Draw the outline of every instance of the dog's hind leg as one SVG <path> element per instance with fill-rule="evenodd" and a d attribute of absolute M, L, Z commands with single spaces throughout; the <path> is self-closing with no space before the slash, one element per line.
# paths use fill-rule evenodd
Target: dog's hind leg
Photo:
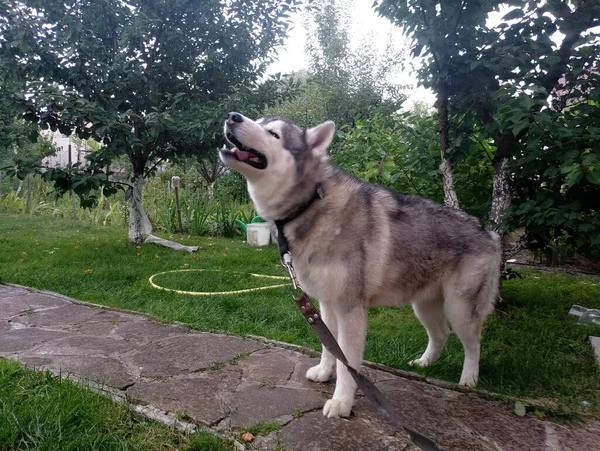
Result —
<path fill-rule="evenodd" d="M 498 289 L 498 282 L 500 275 L 499 258 L 485 256 L 480 258 L 471 260 L 465 260 L 456 277 L 449 280 L 444 287 L 444 310 L 453 330 L 463 344 L 465 356 L 462 373 L 459 384 L 474 388 L 478 381 L 481 339 L 482 330 L 485 319 L 493 311 Z"/>
<path fill-rule="evenodd" d="M 321 359 L 319 364 L 310 368 L 306 374 L 306 378 L 312 381 L 319 382 L 327 382 L 333 374 L 336 362 L 336 358 L 322 345 L 322 352 Z M 336 316 L 331 306 L 326 303 L 320 303 L 320 310 L 322 319 L 335 338 L 337 339 L 337 335 L 338 325 Z"/>
<path fill-rule="evenodd" d="M 358 370 L 361 366 L 366 336 L 367 322 L 367 310 L 361 306 L 357 306 L 348 311 L 344 311 L 338 322 L 338 342 L 350 365 Z M 337 363 L 337 380 L 333 398 L 328 400 L 323 409 L 323 415 L 329 418 L 344 417 L 349 416 L 353 405 L 354 397 L 357 386 L 351 375 L 343 363 L 339 361 Z"/>
<path fill-rule="evenodd" d="M 420 358 L 419 358 L 408 363 L 412 365 L 423 367 L 433 364 L 438 360 L 450 333 L 445 317 L 442 298 L 438 297 L 437 299 L 418 302 L 412 304 L 414 310 L 417 317 L 425 328 L 428 336 L 428 344 L 426 349 Z"/>
<path fill-rule="evenodd" d="M 453 330 L 460 340 L 464 348 L 464 361 L 463 368 L 459 384 L 474 388 L 478 382 L 480 352 L 481 334 L 484 318 L 474 312 L 467 302 L 456 294 L 447 294 L 445 301 L 445 312 Z"/>

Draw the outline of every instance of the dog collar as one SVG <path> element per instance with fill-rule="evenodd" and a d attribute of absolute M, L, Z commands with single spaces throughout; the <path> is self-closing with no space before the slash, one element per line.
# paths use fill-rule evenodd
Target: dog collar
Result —
<path fill-rule="evenodd" d="M 280 254 L 283 258 L 283 254 L 289 253 L 289 246 L 288 241 L 284 234 L 283 229 L 286 224 L 300 216 L 302 214 L 316 201 L 323 198 L 322 184 L 320 182 L 315 186 L 315 190 L 311 199 L 302 205 L 292 214 L 283 219 L 273 221 L 275 222 L 278 234 L 278 242 Z"/>

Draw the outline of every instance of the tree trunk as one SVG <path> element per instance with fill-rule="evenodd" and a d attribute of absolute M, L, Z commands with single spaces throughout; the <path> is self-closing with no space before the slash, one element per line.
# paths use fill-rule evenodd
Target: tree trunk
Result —
<path fill-rule="evenodd" d="M 512 182 L 508 167 L 511 157 L 515 155 L 518 144 L 518 137 L 515 137 L 511 134 L 499 134 L 493 138 L 497 148 L 494 156 L 493 163 L 494 168 L 493 181 L 492 203 L 489 215 L 493 230 L 500 234 L 502 239 L 503 263 L 507 246 L 503 223 L 507 211 L 511 204 L 512 198 Z"/>
<path fill-rule="evenodd" d="M 215 186 L 215 181 L 213 181 L 207 184 L 208 194 L 208 195 L 210 199 L 214 199 L 215 195 L 215 191 L 214 184 Z"/>
<path fill-rule="evenodd" d="M 19 180 L 19 183 L 16 193 L 17 198 L 20 194 L 22 190 L 23 186 L 23 180 Z"/>
<path fill-rule="evenodd" d="M 503 221 L 512 199 L 512 183 L 508 169 L 510 157 L 515 154 L 517 142 L 513 135 L 500 135 L 493 137 L 497 148 L 493 161 L 494 170 L 493 179 L 493 184 L 492 203 L 489 215 L 493 230 L 499 234 L 501 239 L 501 263 L 500 265 L 501 273 L 504 271 L 507 258 L 507 254 L 510 250 L 507 244 L 507 234 L 504 230 L 503 225 Z M 503 311 L 506 307 L 505 303 L 502 297 L 502 275 L 499 282 L 499 295 L 496 301 L 496 309 Z"/>
<path fill-rule="evenodd" d="M 134 244 L 140 244 L 143 240 L 143 234 L 147 235 L 151 233 L 152 227 L 142 205 L 142 192 L 144 180 L 143 174 L 138 173 L 134 173 L 132 194 L 131 199 L 129 221 L 129 241 Z"/>
<path fill-rule="evenodd" d="M 490 218 L 496 231 L 500 231 L 502 222 L 511 202 L 511 188 L 510 177 L 508 171 L 508 167 L 509 159 L 504 156 L 500 156 L 500 158 L 494 159 L 493 191 L 492 198 L 492 203 L 490 213 Z"/>
<path fill-rule="evenodd" d="M 437 104 L 439 128 L 439 138 L 441 159 L 441 163 L 439 167 L 443 178 L 444 200 L 444 204 L 455 208 L 459 208 L 459 202 L 454 188 L 453 175 L 451 163 L 447 158 L 447 151 L 449 147 L 448 101 L 448 89 L 446 81 L 441 79 L 438 86 L 438 95 Z"/>
<path fill-rule="evenodd" d="M 3 188 L 2 183 L 3 173 L 4 172 L 0 171 L 0 198 L 4 197 L 3 196 Z"/>

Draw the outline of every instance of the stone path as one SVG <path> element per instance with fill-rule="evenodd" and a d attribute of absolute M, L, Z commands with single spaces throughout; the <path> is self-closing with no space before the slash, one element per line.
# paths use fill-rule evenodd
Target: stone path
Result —
<path fill-rule="evenodd" d="M 349 419 L 323 420 L 321 407 L 332 392 L 332 384 L 319 384 L 306 381 L 303 373 L 318 360 L 269 342 L 231 336 L 190 331 L 182 327 L 154 322 L 143 315 L 95 307 L 50 293 L 9 286 L 0 285 L 0 357 L 13 358 L 27 365 L 84 378 L 107 384 L 135 404 L 148 406 L 189 421 L 237 438 L 241 430 L 268 421 L 279 421 L 281 427 L 244 445 L 247 449 L 321 450 L 413 450 L 404 431 L 395 430 L 362 396 L 357 400 L 354 416 Z M 385 371 L 368 368 L 368 372 L 407 424 L 428 436 L 446 450 L 563 450 L 600 449 L 600 420 L 567 427 L 531 417 L 517 417 L 509 406 L 421 381 L 406 379 Z"/>

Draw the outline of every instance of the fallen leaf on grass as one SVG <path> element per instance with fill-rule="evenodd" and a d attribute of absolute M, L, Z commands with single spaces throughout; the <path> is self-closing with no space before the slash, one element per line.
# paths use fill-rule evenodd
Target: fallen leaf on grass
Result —
<path fill-rule="evenodd" d="M 92 274 L 93 272 L 93 270 L 91 269 L 86 269 L 85 271 L 84 269 L 84 274 L 87 275 Z"/>
<path fill-rule="evenodd" d="M 23 263 L 25 260 L 26 259 L 23 258 L 19 259 L 19 262 Z"/>
<path fill-rule="evenodd" d="M 241 435 L 242 440 L 243 440 L 246 442 L 250 442 L 255 439 L 253 434 L 249 432 L 246 432 Z"/>
<path fill-rule="evenodd" d="M 517 401 L 515 404 L 514 410 L 515 414 L 521 417 L 524 417 L 526 414 L 526 407 L 522 402 Z"/>
<path fill-rule="evenodd" d="M 154 256 L 157 260 L 159 258 L 158 254 L 155 254 Z"/>

